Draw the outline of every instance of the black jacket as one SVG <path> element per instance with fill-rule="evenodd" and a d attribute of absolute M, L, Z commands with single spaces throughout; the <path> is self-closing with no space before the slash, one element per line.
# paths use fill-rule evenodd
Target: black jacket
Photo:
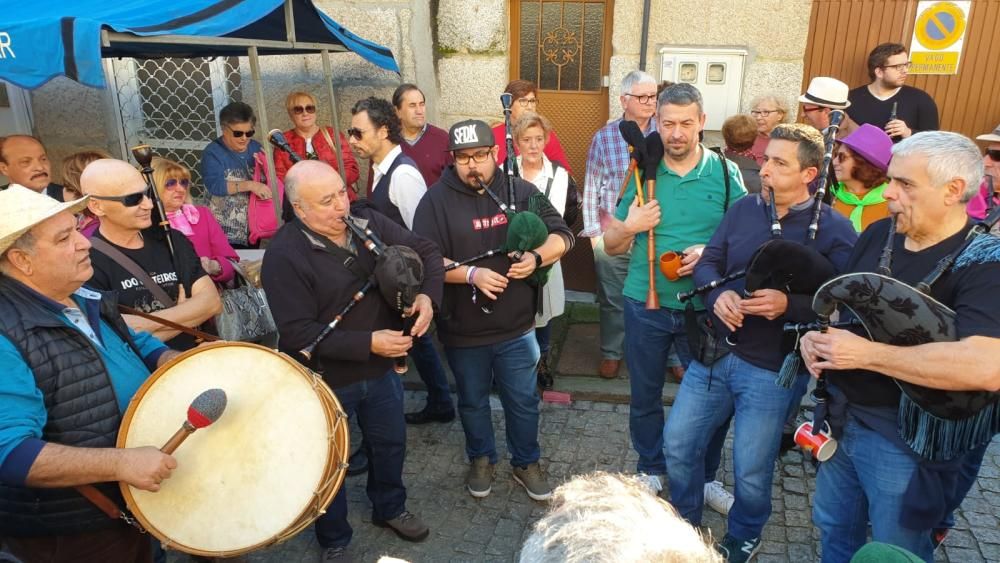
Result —
<path fill-rule="evenodd" d="M 415 213 L 413 230 L 437 244 L 443 256 L 452 260 L 464 260 L 492 249 L 501 248 L 506 240 L 507 228 L 506 218 L 497 205 L 486 193 L 478 193 L 461 182 L 452 166 L 446 169 L 439 180 L 422 199 Z M 537 301 L 536 288 L 525 281 L 512 279 L 496 303 L 493 315 L 484 313 L 480 307 L 488 298 L 479 295 L 479 304 L 472 302 L 473 287 L 466 284 L 445 284 L 442 313 L 437 318 L 438 336 L 444 345 L 465 347 L 494 344 L 520 336 L 533 328 Z M 548 211 L 540 214 L 550 233 L 559 233 L 572 246 L 573 236 L 562 217 L 550 206 Z M 515 197 L 518 211 L 527 209 L 529 196 L 539 191 L 531 184 L 518 178 L 515 182 Z M 503 275 L 508 271 L 511 261 L 504 254 L 479 261 L 476 266 L 489 268 Z M 509 203 L 506 176 L 498 170 L 488 188 L 505 203 Z"/>
<path fill-rule="evenodd" d="M 308 346 L 348 303 L 365 282 L 344 264 L 343 258 L 330 253 L 316 235 L 307 233 L 304 224 L 297 219 L 281 227 L 269 246 L 263 261 L 261 279 L 279 334 L 279 349 L 323 375 L 325 381 L 334 389 L 383 375 L 391 368 L 393 360 L 370 353 L 372 332 L 384 329 L 401 329 L 401 315 L 387 304 L 376 288 L 371 290 L 316 348 L 309 362 L 298 351 Z M 436 247 L 429 241 L 410 232 L 371 208 L 356 206 L 352 208 L 352 217 L 368 220 L 370 227 L 386 245 L 408 245 L 422 257 L 424 268 L 423 292 L 436 304 L 440 303 L 443 280 L 443 261 Z M 366 272 L 374 271 L 375 257 L 355 238 L 356 254 L 354 258 Z"/>

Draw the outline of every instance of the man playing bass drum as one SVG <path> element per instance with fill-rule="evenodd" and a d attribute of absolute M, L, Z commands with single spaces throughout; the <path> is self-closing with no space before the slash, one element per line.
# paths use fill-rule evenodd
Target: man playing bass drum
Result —
<path fill-rule="evenodd" d="M 930 288 L 930 296 L 955 312 L 957 340 L 902 347 L 874 342 L 842 329 L 807 333 L 802 340 L 801 353 L 812 375 L 827 374 L 830 392 L 830 423 L 840 444 L 833 456 L 819 467 L 812 520 L 822 532 L 823 561 L 846 562 L 865 542 L 869 521 L 873 540 L 902 547 L 932 562 L 934 546 L 944 535 L 933 530 L 948 513 L 958 507 L 975 479 L 987 444 L 959 444 L 962 432 L 947 433 L 959 454 L 947 460 L 927 461 L 902 441 L 901 390 L 894 379 L 941 391 L 942 400 L 954 391 L 985 391 L 995 393 L 1000 389 L 1000 305 L 1000 238 L 982 234 L 958 255 L 954 263 Z M 965 213 L 965 203 L 977 192 L 984 171 L 980 153 L 969 139 L 951 132 L 922 132 L 895 144 L 888 174 L 890 181 L 884 193 L 895 221 L 895 234 L 890 236 L 891 218 L 872 224 L 860 238 L 847 265 L 847 272 L 874 272 L 879 265 L 894 279 L 913 285 L 925 279 L 945 257 L 961 249 L 972 226 Z M 996 401 L 985 408 L 997 409 Z"/>
<path fill-rule="evenodd" d="M 378 291 L 356 298 L 368 284 L 376 265 L 374 252 L 355 236 L 346 223 L 351 211 L 346 187 L 334 168 L 320 161 L 303 161 L 294 165 L 285 177 L 285 191 L 297 218 L 283 226 L 269 247 L 262 266 L 262 282 L 280 335 L 280 350 L 296 358 L 321 374 L 325 382 L 334 390 L 348 416 L 357 412 L 370 460 L 367 491 L 372 504 L 372 524 L 390 528 L 405 541 L 422 541 L 430 533 L 426 525 L 406 508 L 406 489 L 401 478 L 406 446 L 401 379 L 393 372 L 393 358 L 406 356 L 414 338 L 425 334 L 433 316 L 432 303 L 441 300 L 443 269 L 441 256 L 432 243 L 414 234 L 372 209 L 359 209 L 353 221 L 374 231 L 383 242 L 411 247 L 423 261 L 423 283 L 411 310 L 417 317 L 410 336 L 402 336 L 400 314 Z M 324 515 L 316 521 L 316 533 L 326 561 L 344 557 L 353 532 L 347 520 L 347 491 L 342 487 Z M 315 343 L 332 318 L 343 316 L 334 333 Z M 345 306 L 354 299 L 357 309 L 344 315 Z M 311 354 L 308 362 L 299 351 L 308 348 Z"/>

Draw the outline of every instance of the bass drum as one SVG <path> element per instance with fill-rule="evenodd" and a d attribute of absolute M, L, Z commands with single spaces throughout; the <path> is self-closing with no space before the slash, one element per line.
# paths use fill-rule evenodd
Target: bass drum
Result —
<path fill-rule="evenodd" d="M 224 342 L 187 351 L 155 371 L 134 396 L 124 416 L 117 443 L 119 449 L 146 446 L 161 447 L 184 424 L 191 401 L 207 388 L 222 388 L 227 394 L 227 407 L 217 422 L 190 435 L 173 454 L 178 465 L 157 493 L 140 490 L 121 482 L 121 491 L 131 512 L 166 548 L 206 557 L 225 557 L 243 554 L 290 539 L 322 514 L 343 483 L 350 449 L 347 418 L 337 398 L 321 379 L 285 355 L 255 344 Z"/>

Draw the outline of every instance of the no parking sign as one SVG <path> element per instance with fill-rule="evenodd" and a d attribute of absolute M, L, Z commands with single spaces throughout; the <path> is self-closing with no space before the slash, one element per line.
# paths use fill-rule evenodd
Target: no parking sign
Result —
<path fill-rule="evenodd" d="M 959 61 L 967 28 L 971 1 L 920 1 L 918 5 L 910 49 L 911 63 L 910 74 L 924 74 L 953 75 L 958 73 Z"/>

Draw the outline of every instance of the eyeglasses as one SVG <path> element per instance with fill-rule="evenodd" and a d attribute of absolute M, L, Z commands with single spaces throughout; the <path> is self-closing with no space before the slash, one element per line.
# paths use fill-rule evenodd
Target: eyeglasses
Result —
<path fill-rule="evenodd" d="M 490 155 L 490 151 L 479 151 L 471 155 L 460 153 L 454 153 L 454 159 L 457 164 L 466 165 L 472 160 L 478 163 L 485 162 Z"/>
<path fill-rule="evenodd" d="M 122 196 L 105 196 L 91 195 L 90 197 L 93 199 L 108 201 L 113 201 L 121 203 L 125 207 L 134 207 L 140 204 L 144 199 L 148 197 L 148 189 L 144 189 L 143 191 L 133 193 Z"/>
<path fill-rule="evenodd" d="M 846 152 L 837 152 L 834 156 L 834 157 L 837 162 L 841 162 L 841 163 L 852 158 L 850 154 Z"/>
<path fill-rule="evenodd" d="M 304 106 L 295 106 L 291 109 L 295 115 L 301 115 L 303 112 L 309 114 L 313 114 L 317 111 L 315 105 L 308 105 Z"/>
<path fill-rule="evenodd" d="M 351 127 L 346 130 L 347 135 L 354 138 L 356 140 L 361 140 L 365 131 L 355 127 Z"/>
<path fill-rule="evenodd" d="M 245 136 L 249 139 L 255 135 L 255 130 L 251 129 L 246 131 L 240 131 L 230 128 L 230 131 L 235 138 L 241 138 Z"/>
<path fill-rule="evenodd" d="M 781 110 L 775 109 L 777 110 L 754 110 L 750 111 L 750 115 L 754 117 L 769 117 L 773 113 L 785 113 Z"/>
<path fill-rule="evenodd" d="M 188 189 L 190 185 L 190 179 L 184 179 L 180 180 L 171 178 L 167 180 L 164 184 L 165 189 L 173 189 L 179 185 L 185 189 Z"/>
<path fill-rule="evenodd" d="M 988 149 L 984 151 L 984 155 L 988 156 L 992 160 L 995 162 L 1000 162 L 1000 149 Z"/>
<path fill-rule="evenodd" d="M 887 69 L 892 69 L 898 72 L 902 72 L 909 71 L 911 67 L 912 63 L 908 61 L 908 62 L 898 64 L 894 65 L 884 65 L 880 68 Z"/>
<path fill-rule="evenodd" d="M 635 98 L 636 101 L 644 105 L 656 100 L 657 94 L 641 95 L 637 95 L 629 93 L 624 93 L 623 95 Z"/>
<path fill-rule="evenodd" d="M 535 106 L 539 103 L 537 98 L 520 98 L 516 101 L 523 107 Z"/>

